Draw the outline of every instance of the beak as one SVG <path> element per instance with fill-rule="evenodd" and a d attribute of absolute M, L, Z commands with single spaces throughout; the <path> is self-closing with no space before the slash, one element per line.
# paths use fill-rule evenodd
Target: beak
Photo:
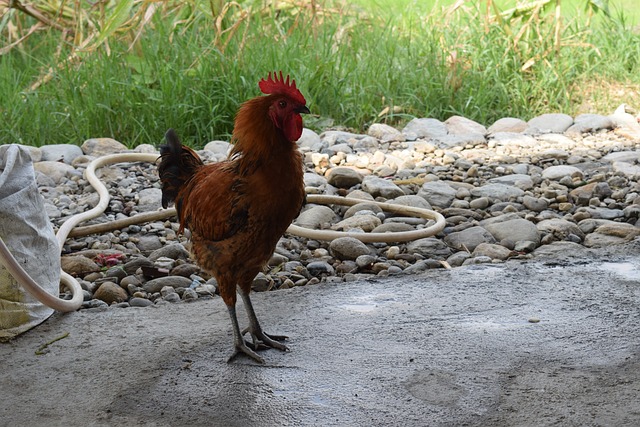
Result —
<path fill-rule="evenodd" d="M 294 110 L 296 113 L 303 114 L 309 114 L 311 113 L 307 106 L 301 106 L 303 107 L 299 107 Z"/>

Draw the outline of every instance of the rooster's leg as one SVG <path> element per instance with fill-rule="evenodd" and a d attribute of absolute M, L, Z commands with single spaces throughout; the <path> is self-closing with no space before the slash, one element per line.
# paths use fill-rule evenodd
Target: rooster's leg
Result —
<path fill-rule="evenodd" d="M 232 362 L 241 352 L 253 359 L 257 362 L 261 364 L 265 363 L 263 358 L 258 355 L 252 350 L 248 347 L 240 331 L 239 325 L 236 314 L 235 304 L 231 305 L 227 305 L 232 324 L 234 337 L 234 352 L 227 361 Z"/>
<path fill-rule="evenodd" d="M 284 351 L 288 351 L 288 349 L 285 345 L 277 341 L 283 341 L 287 339 L 287 336 L 273 335 L 266 334 L 262 329 L 259 323 L 251 302 L 248 292 L 245 292 L 240 286 L 239 293 L 245 306 L 245 307 L 249 321 L 249 327 L 242 333 L 250 332 L 253 342 L 253 348 L 256 350 L 262 348 L 276 348 Z"/>

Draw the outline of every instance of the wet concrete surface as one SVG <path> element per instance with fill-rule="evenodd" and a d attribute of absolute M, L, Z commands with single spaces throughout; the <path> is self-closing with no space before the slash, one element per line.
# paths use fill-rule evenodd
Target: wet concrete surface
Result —
<path fill-rule="evenodd" d="M 219 298 L 157 307 L 85 311 L 53 316 L 46 323 L 10 342 L 0 344 L 0 360 L 4 361 L 0 381 L 0 425 L 142 426 L 640 426 L 640 364 L 638 340 L 640 329 L 640 244 L 632 243 L 622 246 L 537 260 L 429 271 L 419 276 L 403 276 L 347 283 L 319 285 L 254 295 L 256 309 L 266 331 L 289 335 L 290 353 L 271 349 L 261 352 L 267 363 L 262 367 L 245 358 L 226 364 L 231 351 L 231 331 L 226 309 Z M 50 344 L 45 355 L 35 355 L 35 349 L 67 332 L 70 336 Z"/>

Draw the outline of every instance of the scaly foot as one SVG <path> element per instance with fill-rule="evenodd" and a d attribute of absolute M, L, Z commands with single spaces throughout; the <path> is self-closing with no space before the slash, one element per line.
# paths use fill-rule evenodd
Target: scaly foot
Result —
<path fill-rule="evenodd" d="M 280 342 L 288 339 L 288 336 L 278 335 L 271 335 L 264 332 L 260 329 L 256 331 L 252 331 L 251 327 L 245 329 L 242 333 L 243 335 L 249 332 L 253 341 L 245 343 L 254 350 L 260 350 L 270 348 L 275 348 L 284 351 L 289 351 L 288 347 Z"/>
<path fill-rule="evenodd" d="M 248 347 L 244 340 L 240 342 L 236 342 L 234 345 L 235 349 L 233 354 L 229 358 L 227 362 L 230 363 L 237 358 L 240 354 L 244 354 L 251 358 L 260 364 L 264 364 L 265 362 L 263 358 L 261 357 Z"/>

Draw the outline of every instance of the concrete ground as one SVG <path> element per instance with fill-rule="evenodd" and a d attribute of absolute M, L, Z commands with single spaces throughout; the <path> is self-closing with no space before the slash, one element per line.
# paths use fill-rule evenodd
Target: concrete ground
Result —
<path fill-rule="evenodd" d="M 566 258 L 556 255 L 543 259 L 430 271 L 422 275 L 313 286 L 253 295 L 256 309 L 266 331 L 289 335 L 290 353 L 272 349 L 261 352 L 267 363 L 262 367 L 243 357 L 227 365 L 231 349 L 231 333 L 227 312 L 220 298 L 157 307 L 117 309 L 57 314 L 40 326 L 8 343 L 0 344 L 0 358 L 4 365 L 0 379 L 0 425 L 16 426 L 460 426 L 640 426 L 640 255 L 639 242 L 604 250 L 573 252 Z M 40 346 L 68 332 L 69 336 L 49 344 L 44 355 L 34 354 Z"/>

